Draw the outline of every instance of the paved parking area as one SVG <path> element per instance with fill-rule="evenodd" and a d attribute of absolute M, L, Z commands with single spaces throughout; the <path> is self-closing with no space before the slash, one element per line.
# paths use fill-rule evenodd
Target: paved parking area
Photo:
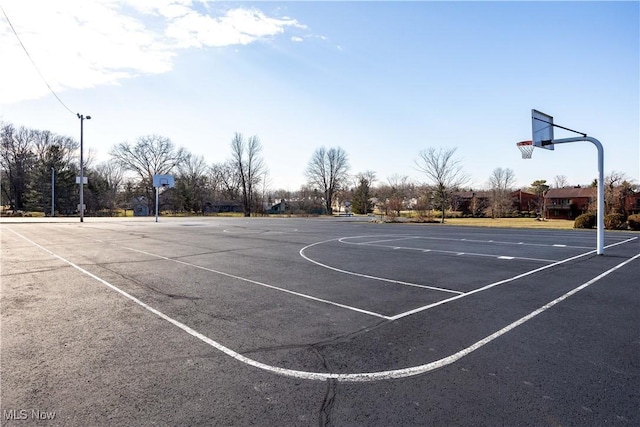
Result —
<path fill-rule="evenodd" d="M 83 222 L 2 223 L 2 327 L 1 356 L 3 425 L 123 425 L 638 425 L 640 393 L 640 293 L 638 289 L 640 246 L 638 233 L 605 233 L 605 256 L 595 255 L 595 232 L 497 229 L 425 225 L 375 224 L 359 218 L 308 219 L 244 218 L 170 218 L 134 220 L 87 219 Z"/>

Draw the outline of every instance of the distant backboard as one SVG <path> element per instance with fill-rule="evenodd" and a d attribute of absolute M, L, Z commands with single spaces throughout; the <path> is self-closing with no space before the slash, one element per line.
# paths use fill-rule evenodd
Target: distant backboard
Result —
<path fill-rule="evenodd" d="M 171 175 L 154 175 L 153 178 L 153 185 L 155 188 L 160 187 L 167 187 L 171 188 L 174 187 L 174 177 Z"/>
<path fill-rule="evenodd" d="M 554 148 L 553 142 L 554 137 L 553 132 L 553 117 L 532 108 L 532 138 L 533 146 L 553 150 Z"/>

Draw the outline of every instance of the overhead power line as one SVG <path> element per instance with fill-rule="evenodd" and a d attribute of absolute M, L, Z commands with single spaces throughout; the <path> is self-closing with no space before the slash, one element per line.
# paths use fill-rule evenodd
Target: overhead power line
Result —
<path fill-rule="evenodd" d="M 19 36 L 12 24 L 4 9 L 5 8 L 0 7 L 6 20 L 22 48 L 42 80 L 46 85 L 49 90 L 62 106 L 71 113 L 75 115 L 75 113 L 68 107 L 64 103 L 51 87 L 32 58 Z"/>

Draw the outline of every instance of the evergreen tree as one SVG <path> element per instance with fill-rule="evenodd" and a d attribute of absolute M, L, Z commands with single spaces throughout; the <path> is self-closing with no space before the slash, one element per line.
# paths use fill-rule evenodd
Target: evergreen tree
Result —
<path fill-rule="evenodd" d="M 352 203 L 352 211 L 357 214 L 367 214 L 373 212 L 373 205 L 370 200 L 371 196 L 371 181 L 363 176 L 358 176 L 358 185 L 355 190 L 353 194 Z"/>

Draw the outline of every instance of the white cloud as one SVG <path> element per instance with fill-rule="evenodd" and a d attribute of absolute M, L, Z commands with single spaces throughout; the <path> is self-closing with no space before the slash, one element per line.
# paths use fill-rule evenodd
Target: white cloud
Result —
<path fill-rule="evenodd" d="M 283 19 L 269 18 L 260 11 L 255 9 L 232 9 L 222 16 L 216 17 L 205 15 L 192 11 L 177 18 L 170 22 L 166 31 L 167 36 L 178 43 L 181 47 L 224 46 L 237 44 L 244 45 L 251 43 L 259 39 L 283 33 L 286 27 L 292 27 L 305 28 L 296 21 L 288 18 Z"/>
<path fill-rule="evenodd" d="M 292 38 L 291 36 L 291 41 L 298 42 L 302 42 L 305 40 L 302 38 L 297 36 L 293 36 Z"/>
<path fill-rule="evenodd" d="M 209 15 L 202 3 L 188 0 L 89 0 L 41 1 L 4 0 L 2 6 L 23 43 L 44 77 L 55 91 L 73 88 L 79 89 L 108 84 L 116 84 L 121 80 L 143 74 L 163 73 L 172 70 L 172 59 L 180 49 L 195 47 L 218 47 L 247 44 L 284 33 L 287 28 L 305 29 L 304 25 L 291 18 L 273 18 L 256 9 L 234 8 L 219 16 Z M 29 61 L 3 15 L 0 19 L 0 43 L 3 47 L 3 63 L 12 65 L 0 67 L 0 103 L 7 104 L 48 95 L 48 90 Z"/>

